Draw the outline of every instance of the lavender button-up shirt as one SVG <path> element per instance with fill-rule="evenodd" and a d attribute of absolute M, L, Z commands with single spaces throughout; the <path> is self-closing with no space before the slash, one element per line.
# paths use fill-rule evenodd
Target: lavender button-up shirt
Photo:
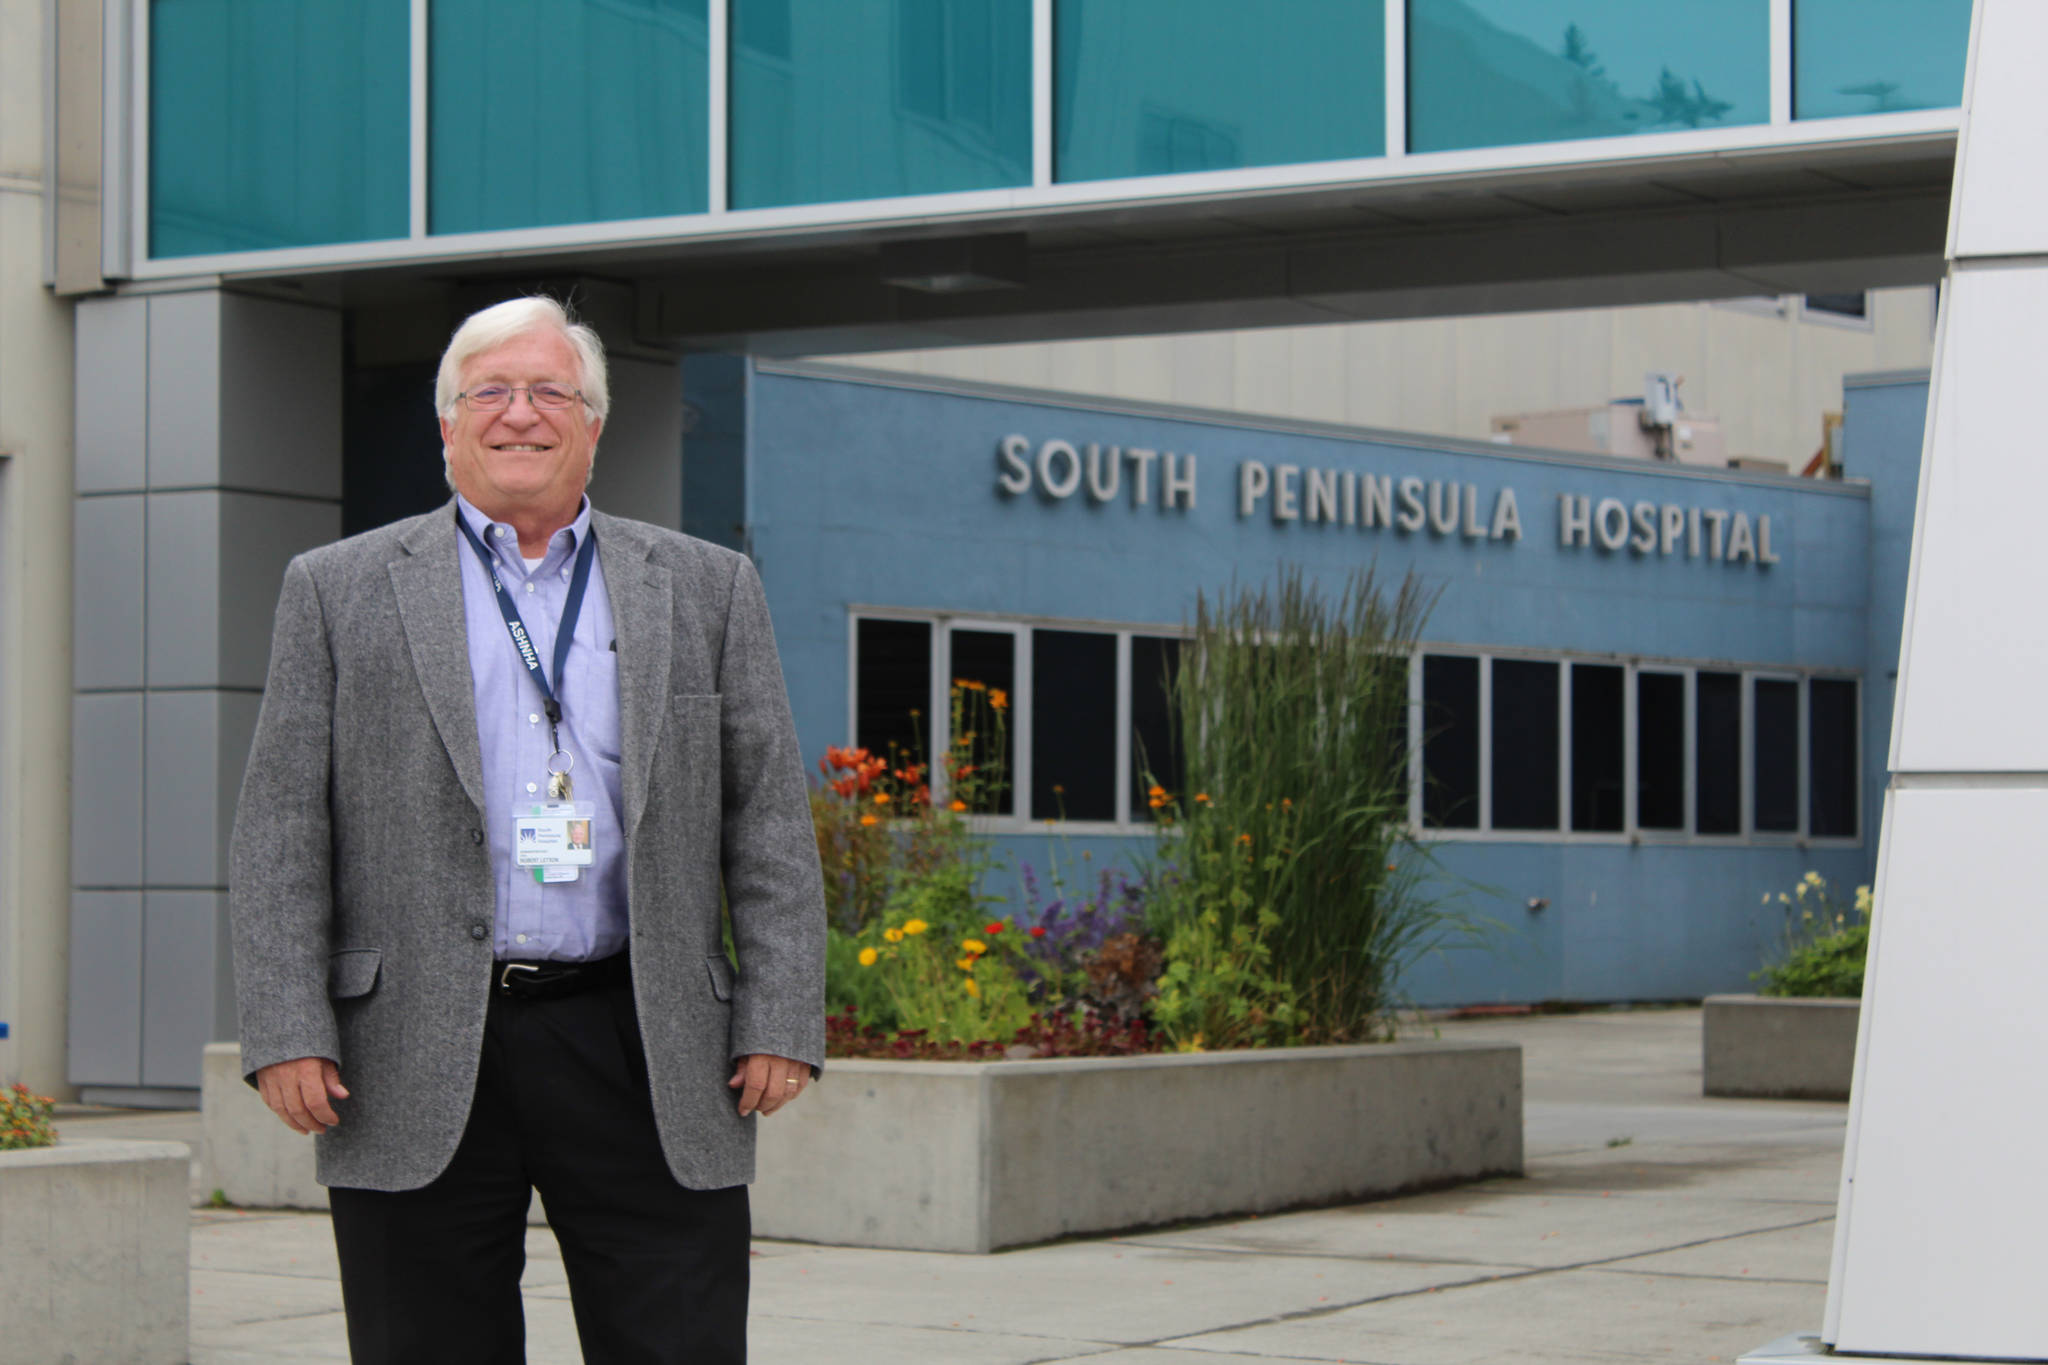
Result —
<path fill-rule="evenodd" d="M 458 495 L 458 512 L 494 556 L 563 709 L 561 746 L 573 756 L 573 798 L 595 805 L 592 833 L 595 859 L 574 882 L 541 883 L 514 862 L 513 811 L 516 804 L 545 799 L 550 736 L 541 693 L 519 659 L 483 564 L 465 540 L 460 546 L 466 627 L 485 794 L 485 824 L 497 885 L 495 953 L 497 959 L 591 961 L 625 949 L 628 937 L 620 775 L 620 723 L 614 626 L 601 566 L 594 558 L 562 678 L 553 676 L 554 647 L 575 556 L 590 531 L 590 506 L 586 498 L 575 521 L 553 534 L 541 565 L 529 572 L 512 526 L 493 522 Z"/>

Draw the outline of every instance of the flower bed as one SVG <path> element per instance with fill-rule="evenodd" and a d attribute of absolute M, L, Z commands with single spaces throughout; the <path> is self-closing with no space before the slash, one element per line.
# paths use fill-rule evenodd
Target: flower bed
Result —
<path fill-rule="evenodd" d="M 1521 1049 L 1505 1045 L 1420 1042 L 1222 1052 L 981 1062 L 836 1059 L 802 1101 L 760 1126 L 759 1179 L 752 1192 L 754 1232 L 763 1237 L 894 1249 L 983 1252 L 1067 1236 L 1364 1199 L 1523 1171 Z"/>

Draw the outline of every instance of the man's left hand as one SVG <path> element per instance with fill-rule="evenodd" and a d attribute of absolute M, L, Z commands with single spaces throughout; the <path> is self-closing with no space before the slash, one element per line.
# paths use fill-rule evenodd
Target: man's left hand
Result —
<path fill-rule="evenodd" d="M 738 1112 L 742 1118 L 757 1111 L 763 1115 L 771 1115 L 802 1093 L 809 1083 L 811 1070 L 808 1064 L 771 1054 L 749 1054 L 739 1058 L 728 1087 L 739 1091 Z"/>

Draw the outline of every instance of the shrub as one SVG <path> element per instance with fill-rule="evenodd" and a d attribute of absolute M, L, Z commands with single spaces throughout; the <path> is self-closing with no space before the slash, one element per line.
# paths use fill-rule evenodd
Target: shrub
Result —
<path fill-rule="evenodd" d="M 1369 571 L 1356 572 L 1333 600 L 1288 568 L 1273 589 L 1197 596 L 1195 624 L 1168 685 L 1185 789 L 1169 793 L 1154 776 L 1150 799 L 1162 826 L 1149 924 L 1165 939 L 1167 966 L 1156 1017 L 1180 1041 L 1360 1041 L 1384 1034 L 1401 970 L 1424 951 L 1474 927 L 1422 893 L 1423 854 L 1408 832 L 1408 668 L 1433 599 L 1411 573 L 1389 598 Z"/>
<path fill-rule="evenodd" d="M 47 1147 L 57 1143 L 57 1133 L 52 1122 L 55 1100 L 34 1094 L 19 1082 L 10 1088 L 0 1088 L 0 1150 Z"/>
<path fill-rule="evenodd" d="M 1867 953 L 1872 892 L 1868 884 L 1856 887 L 1853 904 L 1854 919 L 1834 899 L 1827 881 L 1816 872 L 1808 871 L 1791 893 L 1764 893 L 1763 904 L 1770 905 L 1774 899 L 1785 909 L 1787 920 L 1777 959 L 1751 975 L 1764 995 L 1777 997 L 1848 998 L 1861 997 Z"/>

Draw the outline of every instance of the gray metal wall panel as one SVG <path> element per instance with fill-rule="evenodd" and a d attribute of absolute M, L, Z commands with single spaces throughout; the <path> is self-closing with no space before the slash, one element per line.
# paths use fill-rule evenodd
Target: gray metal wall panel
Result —
<path fill-rule="evenodd" d="M 68 1076 L 73 1084 L 128 1086 L 138 1085 L 141 1075 L 143 916 L 141 892 L 78 892 L 72 893 L 69 967 Z"/>
<path fill-rule="evenodd" d="M 211 686 L 219 684 L 221 494 L 213 491 L 151 494 L 148 500 L 147 608 L 148 612 L 147 676 L 150 687 Z"/>
<path fill-rule="evenodd" d="M 76 695 L 73 703 L 71 848 L 73 885 L 85 887 L 138 887 L 143 879 L 144 808 L 142 803 L 144 756 L 143 696 L 139 692 Z"/>
<path fill-rule="evenodd" d="M 155 296 L 149 300 L 147 464 L 150 488 L 208 486 L 218 484 L 221 427 L 220 334 L 221 295 L 216 290 Z"/>
<path fill-rule="evenodd" d="M 150 891 L 144 895 L 143 936 L 145 969 L 142 985 L 142 1084 L 150 1086 L 199 1086 L 204 1045 L 212 1040 L 215 998 L 215 973 L 218 923 L 224 912 L 224 895 L 212 892 Z"/>
<path fill-rule="evenodd" d="M 276 605 L 286 567 L 294 555 L 340 538 L 342 509 L 339 504 L 238 493 L 224 493 L 220 496 L 218 593 L 212 604 L 219 643 L 216 672 L 208 681 L 227 686 L 261 688 L 265 681 Z"/>
<path fill-rule="evenodd" d="M 140 298 L 83 299 L 76 307 L 75 360 L 75 479 L 80 492 L 140 490 L 146 483 L 148 300 Z"/>
<path fill-rule="evenodd" d="M 216 482 L 231 487 L 339 499 L 342 491 L 341 406 L 342 338 L 339 312 L 234 294 L 221 296 L 219 426 L 221 439 Z M 432 420 L 426 403 L 421 402 L 420 420 Z"/>
<path fill-rule="evenodd" d="M 139 688 L 144 684 L 144 609 L 145 501 L 141 494 L 77 499 L 74 504 L 74 563 L 73 684 L 80 689 Z"/>
<path fill-rule="evenodd" d="M 227 827 L 221 818 L 220 788 L 226 779 L 220 772 L 220 694 L 212 691 L 153 692 L 147 696 L 145 792 L 146 824 L 144 884 L 150 887 L 224 887 Z"/>

